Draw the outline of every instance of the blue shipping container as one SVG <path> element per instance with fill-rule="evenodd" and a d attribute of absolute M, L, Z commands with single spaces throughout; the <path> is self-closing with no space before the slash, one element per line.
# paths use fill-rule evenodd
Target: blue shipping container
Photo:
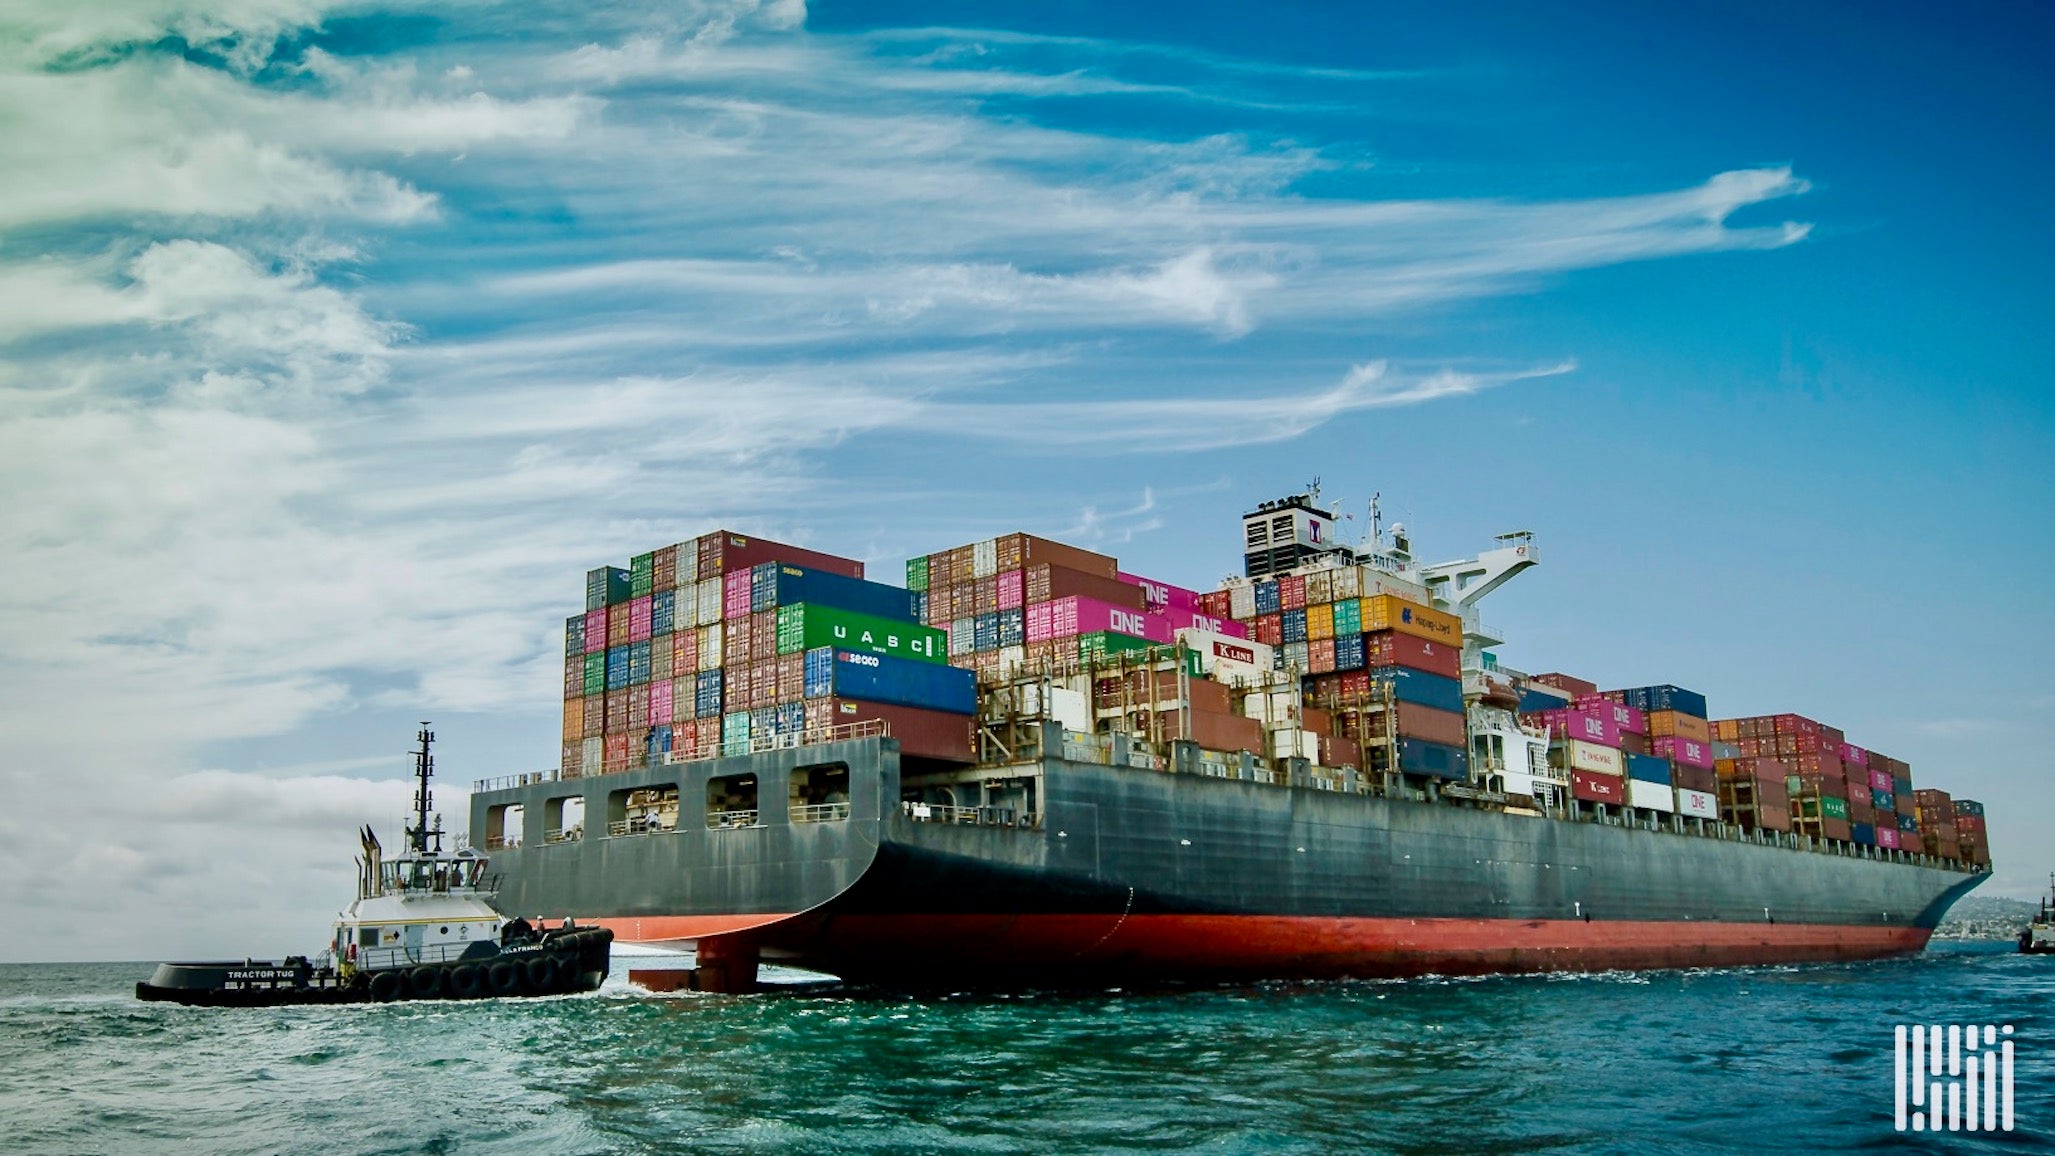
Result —
<path fill-rule="evenodd" d="M 804 683 L 803 696 L 810 699 L 830 697 L 833 693 L 833 674 L 834 652 L 833 647 L 820 647 L 804 652 Z"/>
<path fill-rule="evenodd" d="M 1899 830 L 1904 833 L 1917 833 L 1918 829 L 1916 818 L 1912 816 L 1901 816 L 1896 817 Z"/>
<path fill-rule="evenodd" d="M 1637 780 L 1668 785 L 1673 782 L 1671 763 L 1666 759 L 1650 756 L 1626 753 L 1625 757 L 1628 777 Z"/>
<path fill-rule="evenodd" d="M 1447 711 L 1460 712 L 1464 710 L 1461 680 L 1396 666 L 1370 668 L 1369 675 L 1373 682 L 1389 682 L 1393 685 L 1395 698 L 1400 701 Z"/>
<path fill-rule="evenodd" d="M 998 635 L 998 617 L 997 612 L 975 615 L 973 630 L 973 649 L 980 652 L 994 650 L 999 646 Z"/>
<path fill-rule="evenodd" d="M 1281 609 L 1281 593 L 1277 581 L 1263 581 L 1255 584 L 1254 589 L 1255 610 L 1259 614 L 1278 613 Z"/>
<path fill-rule="evenodd" d="M 785 564 L 766 564 L 771 572 L 769 591 L 772 606 L 754 607 L 761 609 L 807 603 L 904 622 L 920 622 L 912 591 L 883 584 L 832 573 Z M 755 576 L 752 572 L 752 602 L 754 606 Z"/>
<path fill-rule="evenodd" d="M 833 651 L 831 694 L 836 697 L 969 715 L 976 711 L 976 675 L 972 670 L 920 661 L 841 650 Z"/>
<path fill-rule="evenodd" d="M 1522 688 L 1517 713 L 1527 714 L 1562 708 L 1570 704 L 1571 699 L 1532 689 Z"/>
<path fill-rule="evenodd" d="M 565 657 L 575 657 L 582 655 L 585 651 L 585 619 L 582 615 L 567 619 L 565 637 Z"/>
<path fill-rule="evenodd" d="M 673 749 L 672 744 L 672 728 L 668 725 L 659 725 L 652 728 L 650 739 L 651 744 L 655 752 L 667 752 Z"/>
<path fill-rule="evenodd" d="M 774 708 L 774 732 L 781 734 L 800 734 L 805 730 L 804 713 L 805 708 L 803 703 L 789 703 Z"/>
<path fill-rule="evenodd" d="M 1672 711 L 1702 719 L 1710 719 L 1706 698 L 1701 694 L 1668 684 L 1631 689 L 1624 691 L 1625 705 L 1645 711 Z"/>
<path fill-rule="evenodd" d="M 1337 671 L 1352 671 L 1362 669 L 1365 662 L 1365 650 L 1363 636 L 1358 633 L 1336 637 L 1335 642 L 1335 665 Z"/>
<path fill-rule="evenodd" d="M 652 636 L 670 634 L 674 631 L 676 589 L 657 590 L 652 599 L 651 628 Z"/>
<path fill-rule="evenodd" d="M 1001 647 L 1024 645 L 1024 609 L 1012 609 L 998 612 L 998 644 Z"/>
<path fill-rule="evenodd" d="M 627 649 L 628 655 L 628 682 L 630 686 L 647 684 L 651 677 L 651 644 L 647 641 L 631 642 Z"/>
<path fill-rule="evenodd" d="M 720 670 L 700 672 L 695 680 L 694 717 L 700 719 L 717 717 L 722 713 L 723 697 L 723 676 Z"/>
<path fill-rule="evenodd" d="M 1282 611 L 1282 641 L 1286 643 L 1307 642 L 1307 616 L 1304 608 Z"/>
<path fill-rule="evenodd" d="M 1890 792 L 1872 791 L 1872 805 L 1878 812 L 1889 812 L 1895 810 L 1896 802 L 1894 795 Z"/>
<path fill-rule="evenodd" d="M 925 590 L 911 593 L 911 606 L 916 620 L 924 624 L 927 623 L 928 594 Z"/>
<path fill-rule="evenodd" d="M 1873 824 L 1857 823 L 1851 824 L 1853 842 L 1866 845 L 1875 845 L 1875 828 Z"/>
<path fill-rule="evenodd" d="M 606 689 L 615 690 L 626 688 L 629 684 L 629 647 L 612 647 L 606 651 Z"/>
<path fill-rule="evenodd" d="M 779 603 L 777 597 L 777 577 L 780 564 L 775 562 L 760 563 L 750 569 L 751 612 L 759 612 L 775 608 Z"/>
<path fill-rule="evenodd" d="M 1430 743 L 1414 739 L 1400 739 L 1398 743 L 1399 769 L 1405 773 L 1455 780 L 1463 780 L 1468 778 L 1467 753 L 1463 748 Z"/>

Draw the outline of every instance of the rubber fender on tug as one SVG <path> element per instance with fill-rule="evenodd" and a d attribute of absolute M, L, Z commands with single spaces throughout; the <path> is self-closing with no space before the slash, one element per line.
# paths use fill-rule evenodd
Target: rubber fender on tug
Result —
<path fill-rule="evenodd" d="M 484 993 L 485 979 L 481 968 L 473 964 L 465 964 L 455 967 L 449 978 L 449 985 L 453 994 L 460 999 L 475 998 Z"/>
<path fill-rule="evenodd" d="M 404 985 L 399 973 L 392 971 L 381 971 L 371 978 L 369 986 L 373 999 L 379 1002 L 391 1002 L 400 998 L 404 992 Z"/>
<path fill-rule="evenodd" d="M 408 975 L 409 997 L 416 999 L 435 999 L 441 995 L 444 987 L 444 976 L 441 968 L 430 965 L 416 966 Z"/>
<path fill-rule="evenodd" d="M 549 992 L 555 988 L 559 980 L 560 972 L 558 961 L 553 956 L 543 955 L 529 959 L 525 966 L 525 975 L 530 990 L 538 993 Z"/>
<path fill-rule="evenodd" d="M 490 969 L 489 976 L 491 988 L 494 994 L 505 996 L 518 994 L 521 989 L 521 979 L 522 973 L 520 965 L 507 959 L 494 962 Z"/>

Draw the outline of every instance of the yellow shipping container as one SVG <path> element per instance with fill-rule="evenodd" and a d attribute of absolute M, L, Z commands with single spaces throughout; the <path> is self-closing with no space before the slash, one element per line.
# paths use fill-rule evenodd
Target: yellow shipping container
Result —
<path fill-rule="evenodd" d="M 1361 599 L 1361 629 L 1366 633 L 1388 629 L 1455 646 L 1461 646 L 1463 633 L 1460 617 L 1386 594 Z"/>
<path fill-rule="evenodd" d="M 1711 727 L 1707 720 L 1674 711 L 1654 711 L 1648 713 L 1649 733 L 1651 737 L 1676 737 L 1708 743 L 1712 741 Z"/>
<path fill-rule="evenodd" d="M 1307 637 L 1309 641 L 1332 639 L 1335 635 L 1334 626 L 1334 607 L 1330 602 L 1316 605 L 1309 605 L 1306 610 L 1307 622 Z"/>
<path fill-rule="evenodd" d="M 563 710 L 563 741 L 579 741 L 583 739 L 584 711 L 585 698 L 580 697 L 565 700 Z"/>

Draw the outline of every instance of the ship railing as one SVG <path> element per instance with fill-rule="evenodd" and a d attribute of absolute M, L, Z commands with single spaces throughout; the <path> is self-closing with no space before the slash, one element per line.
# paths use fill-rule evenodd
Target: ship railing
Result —
<path fill-rule="evenodd" d="M 559 780 L 559 771 L 555 769 L 545 771 L 531 772 L 485 779 L 475 780 L 473 792 L 485 792 L 501 790 Z"/>
<path fill-rule="evenodd" d="M 849 819 L 851 812 L 850 804 L 846 802 L 834 802 L 832 803 L 794 805 L 789 808 L 789 818 L 792 823 L 817 823 L 843 821 Z"/>
<path fill-rule="evenodd" d="M 745 810 L 713 811 L 707 812 L 707 825 L 709 829 L 733 829 L 754 827 L 759 825 L 759 812 L 753 808 Z"/>
<path fill-rule="evenodd" d="M 364 949 L 360 951 L 356 966 L 368 970 L 387 969 L 424 964 L 441 963 L 459 959 L 475 940 L 456 943 L 424 945 L 418 948 L 402 946 Z"/>
<path fill-rule="evenodd" d="M 522 844 L 519 836 L 488 835 L 483 843 L 487 851 L 519 848 Z"/>
<path fill-rule="evenodd" d="M 890 737 L 890 727 L 883 719 L 870 719 L 851 723 L 809 728 L 803 731 L 754 736 L 746 740 L 711 737 L 694 743 L 690 747 L 664 752 L 661 761 L 668 765 L 725 757 L 731 757 L 874 737 Z"/>
<path fill-rule="evenodd" d="M 671 832 L 675 827 L 665 825 L 661 822 L 638 817 L 629 819 L 610 821 L 607 826 L 607 837 L 612 838 L 629 837 Z"/>
<path fill-rule="evenodd" d="M 583 825 L 579 824 L 568 828 L 559 828 L 547 830 L 544 837 L 545 844 L 557 844 L 580 841 L 583 837 Z"/>
<path fill-rule="evenodd" d="M 994 826 L 1032 829 L 1041 827 L 1042 815 L 1038 812 L 1021 811 L 1014 808 L 983 806 L 963 806 L 912 802 L 902 803 L 902 812 L 913 821 L 973 826 Z"/>

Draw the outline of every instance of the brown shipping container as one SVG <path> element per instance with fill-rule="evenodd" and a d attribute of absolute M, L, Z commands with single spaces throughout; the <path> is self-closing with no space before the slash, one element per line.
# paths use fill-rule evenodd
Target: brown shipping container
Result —
<path fill-rule="evenodd" d="M 1707 793 L 1715 793 L 1718 785 L 1718 779 L 1713 769 L 1679 764 L 1672 764 L 1672 784 L 1679 788 Z"/>
<path fill-rule="evenodd" d="M 996 613 L 998 606 L 997 577 L 997 575 L 976 579 L 973 584 L 973 606 L 972 613 L 978 615 Z"/>
<path fill-rule="evenodd" d="M 1596 683 L 1559 672 L 1552 672 L 1531 676 L 1530 681 L 1568 692 L 1575 696 L 1594 695 L 1600 692 Z"/>
<path fill-rule="evenodd" d="M 805 657 L 802 652 L 779 656 L 776 660 L 778 672 L 777 678 L 778 692 L 781 701 L 797 701 L 804 698 L 804 673 Z"/>
<path fill-rule="evenodd" d="M 1365 666 L 1371 668 L 1395 665 L 1453 678 L 1460 678 L 1461 644 L 1448 644 L 1393 630 L 1381 630 L 1364 634 Z"/>
<path fill-rule="evenodd" d="M 1031 568 L 1045 563 L 1114 580 L 1118 572 L 1117 560 L 1108 556 L 1025 534 L 1017 533 L 997 539 L 996 548 L 1000 570 Z"/>
<path fill-rule="evenodd" d="M 1852 838 L 1852 826 L 1850 821 L 1831 817 L 1825 817 L 1817 821 L 1822 835 L 1826 838 L 1847 841 Z"/>
<path fill-rule="evenodd" d="M 1627 753 L 1646 756 L 1651 753 L 1651 741 L 1647 735 L 1631 733 L 1622 733 L 1620 737 L 1620 745 L 1622 750 Z"/>
<path fill-rule="evenodd" d="M 560 779 L 578 778 L 583 772 L 583 740 L 566 740 L 561 744 L 560 767 Z"/>
<path fill-rule="evenodd" d="M 1715 761 L 1716 776 L 1721 780 L 1752 779 L 1763 781 L 1775 781 L 1781 785 L 1790 771 L 1786 762 L 1773 758 L 1743 758 L 1730 760 L 1724 759 Z"/>
<path fill-rule="evenodd" d="M 1410 703 L 1396 703 L 1396 732 L 1398 737 L 1415 739 L 1465 749 L 1469 746 L 1466 720 L 1462 713 L 1441 710 Z M 1359 724 L 1363 729 L 1363 735 L 1349 734 L 1350 738 L 1362 738 L 1374 744 L 1391 736 L 1391 723 L 1385 711 L 1362 713 L 1360 724 L 1355 723 L 1352 715 L 1344 715 L 1345 724 L 1351 731 Z"/>
<path fill-rule="evenodd" d="M 856 578 L 864 578 L 864 568 L 861 562 L 761 538 L 754 538 L 729 531 L 719 531 L 701 537 L 698 549 L 700 579 L 769 562 L 780 562 Z"/>
<path fill-rule="evenodd" d="M 583 721 L 581 732 L 584 737 L 602 737 L 607 731 L 607 694 L 596 694 L 583 699 Z"/>
<path fill-rule="evenodd" d="M 1570 773 L 1571 794 L 1577 799 L 1592 802 L 1618 805 L 1624 803 L 1625 795 L 1624 780 L 1616 776 L 1591 773 L 1573 769 Z"/>
<path fill-rule="evenodd" d="M 1024 579 L 1024 596 L 1026 604 L 1036 604 L 1074 596 L 1085 597 L 1135 610 L 1146 610 L 1143 590 L 1139 587 L 1088 572 L 1045 563 L 1027 567 Z"/>
<path fill-rule="evenodd" d="M 1205 750 L 1261 753 L 1263 734 L 1261 723 L 1257 720 L 1223 712 L 1193 710 L 1184 713 L 1187 730 L 1180 734 L 1180 712 L 1166 711 L 1159 714 L 1158 725 L 1164 735 L 1171 738 L 1187 737 Z"/>
<path fill-rule="evenodd" d="M 1706 720 L 1675 711 L 1654 711 L 1648 713 L 1648 734 L 1652 737 L 1665 737 L 1674 736 L 1708 743 L 1712 741 L 1711 729 Z"/>
<path fill-rule="evenodd" d="M 749 655 L 750 661 L 764 661 L 777 657 L 777 610 L 767 610 L 750 614 L 750 627 L 751 637 Z"/>
<path fill-rule="evenodd" d="M 677 577 L 677 564 L 679 545 L 670 545 L 655 552 L 653 566 L 653 589 L 660 590 L 674 589 L 678 584 Z"/>
<path fill-rule="evenodd" d="M 629 725 L 629 689 L 624 688 L 606 692 L 605 730 L 608 734 L 625 733 Z"/>
<path fill-rule="evenodd" d="M 875 719 L 882 720 L 907 756 L 966 763 L 975 762 L 972 738 L 972 716 L 836 698 L 830 700 L 829 725 L 837 726 Z"/>
<path fill-rule="evenodd" d="M 1114 709 L 1129 704 L 1145 706 L 1154 703 L 1179 701 L 1180 677 L 1177 671 L 1133 671 L 1122 677 L 1099 678 L 1095 686 L 1096 709 Z M 1184 688 L 1189 697 L 1187 701 L 1191 709 L 1229 714 L 1231 708 L 1231 692 L 1227 686 L 1209 679 L 1195 677 L 1184 680 Z"/>

